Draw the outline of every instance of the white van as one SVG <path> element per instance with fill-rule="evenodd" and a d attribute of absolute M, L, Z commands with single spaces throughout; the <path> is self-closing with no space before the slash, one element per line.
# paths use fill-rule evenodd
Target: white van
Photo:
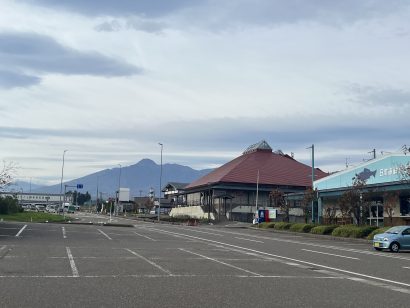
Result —
<path fill-rule="evenodd" d="M 47 205 L 46 210 L 48 213 L 55 213 L 57 212 L 56 207 L 56 205 Z"/>

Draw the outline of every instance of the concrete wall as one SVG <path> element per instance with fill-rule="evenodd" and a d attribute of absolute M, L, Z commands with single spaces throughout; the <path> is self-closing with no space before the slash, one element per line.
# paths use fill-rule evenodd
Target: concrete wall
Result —
<path fill-rule="evenodd" d="M 204 212 L 201 206 L 191 206 L 187 207 L 173 208 L 170 213 L 169 216 L 173 217 L 182 216 L 188 216 L 192 218 L 203 219 L 208 219 L 208 213 Z M 210 212 L 210 218 L 211 220 L 215 220 L 214 214 Z"/>

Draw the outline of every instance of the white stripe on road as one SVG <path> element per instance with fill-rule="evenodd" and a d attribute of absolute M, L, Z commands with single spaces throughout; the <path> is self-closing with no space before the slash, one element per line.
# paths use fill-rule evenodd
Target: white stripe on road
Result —
<path fill-rule="evenodd" d="M 66 239 L 67 238 L 66 233 L 65 227 L 62 227 L 63 238 Z"/>
<path fill-rule="evenodd" d="M 72 255 L 71 251 L 69 247 L 66 247 L 66 249 L 68 257 L 72 271 L 73 275 L 73 277 L 79 277 L 78 269 L 76 267 L 73 256 Z"/>
<path fill-rule="evenodd" d="M 208 234 L 216 236 L 220 236 L 222 237 L 225 235 L 209 232 L 196 230 L 192 228 L 193 229 L 189 228 L 190 229 L 186 228 L 179 228 L 179 229 L 196 232 L 201 233 Z"/>
<path fill-rule="evenodd" d="M 410 267 L 403 266 L 405 267 L 402 268 L 409 269 L 410 269 Z"/>
<path fill-rule="evenodd" d="M 113 239 L 110 237 L 105 233 L 101 230 L 100 229 L 96 229 L 103 235 L 108 239 L 111 240 Z"/>
<path fill-rule="evenodd" d="M 357 260 L 361 260 L 359 258 L 353 257 L 344 256 L 335 254 L 328 253 L 316 251 L 305 249 L 300 249 L 304 251 L 311 252 L 321 254 L 327 255 L 340 257 L 345 258 Z"/>
<path fill-rule="evenodd" d="M 296 259 L 278 255 L 273 254 L 248 248 L 230 244 L 204 238 L 201 238 L 189 235 L 171 232 L 166 230 L 156 229 L 152 228 L 151 230 L 163 233 L 174 234 L 180 236 L 184 236 L 189 238 L 193 238 L 205 242 L 209 242 L 229 247 L 233 247 L 239 249 L 243 251 L 250 251 L 256 253 L 260 255 L 274 257 L 280 259 L 292 261 L 319 267 L 330 270 L 343 273 L 375 280 L 382 281 L 388 283 L 399 285 L 407 287 L 410 287 L 410 284 L 392 280 L 386 279 L 380 277 L 363 274 L 342 269 L 328 266 L 311 262 Z M 363 279 L 364 282 L 368 280 Z"/>
<path fill-rule="evenodd" d="M 194 255 L 199 256 L 205 259 L 210 260 L 215 262 L 238 270 L 243 271 L 249 274 L 257 276 L 262 276 L 261 274 L 255 273 L 250 271 L 233 265 L 220 261 L 216 259 L 205 256 L 198 253 L 197 253 L 181 248 L 178 249 L 180 250 Z"/>
<path fill-rule="evenodd" d="M 235 237 L 237 239 L 249 241 L 261 243 L 265 243 L 262 241 L 254 240 L 245 238 Z"/>
<path fill-rule="evenodd" d="M 28 225 L 24 225 L 16 235 L 16 237 L 19 237 L 20 235 L 24 230 L 27 226 Z"/>
<path fill-rule="evenodd" d="M 152 241 L 158 241 L 154 239 L 144 235 L 140 234 L 136 232 L 133 233 L 135 234 L 142 237 L 146 238 Z"/>
<path fill-rule="evenodd" d="M 133 251 L 129 249 L 125 248 L 125 250 L 138 257 L 152 265 L 157 268 L 166 273 L 170 276 L 173 276 L 171 272 L 165 269 L 159 265 L 152 261 Z"/>

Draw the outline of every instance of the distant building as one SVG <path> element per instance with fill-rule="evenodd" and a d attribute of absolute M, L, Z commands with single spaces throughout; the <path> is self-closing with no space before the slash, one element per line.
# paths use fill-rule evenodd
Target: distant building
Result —
<path fill-rule="evenodd" d="M 171 206 L 186 205 L 186 201 L 184 193 L 185 193 L 185 187 L 189 185 L 189 183 L 188 183 L 169 182 L 162 190 L 164 194 L 165 199 L 169 200 Z"/>
<path fill-rule="evenodd" d="M 17 199 L 20 205 L 27 204 L 51 205 L 53 204 L 58 205 L 64 200 L 64 196 L 59 194 L 41 193 L 25 193 L 20 191 L 16 192 L 12 191 L 13 192 L 0 192 L 0 196 L 4 197 L 9 196 Z M 72 194 L 67 194 L 65 199 L 65 203 L 66 202 L 72 203 Z"/>
<path fill-rule="evenodd" d="M 243 221 L 251 221 L 257 208 L 272 207 L 270 193 L 277 188 L 286 194 L 303 191 L 312 186 L 311 167 L 297 161 L 293 157 L 279 151 L 273 152 L 267 141 L 262 141 L 247 148 L 242 155 L 216 169 L 207 175 L 184 187 L 184 193 L 178 194 L 186 199 L 186 205 L 190 207 L 199 207 L 204 214 L 202 218 L 207 218 L 220 220 L 229 219 Z M 318 180 L 328 175 L 319 169 L 315 169 L 315 175 Z M 183 215 L 183 209 L 172 211 L 178 215 Z M 186 212 L 193 211 L 187 208 Z"/>
<path fill-rule="evenodd" d="M 334 218 L 329 216 L 330 211 L 334 209 L 336 216 L 336 220 L 340 220 L 342 215 L 339 204 L 340 199 L 343 194 L 351 189 L 355 178 L 359 178 L 366 183 L 359 193 L 367 196 L 368 201 L 363 199 L 360 207 L 361 215 L 366 221 L 361 223 L 381 226 L 386 225 L 410 224 L 410 156 L 402 154 L 390 154 L 376 159 L 371 160 L 354 167 L 335 173 L 327 177 L 314 182 L 314 186 L 318 191 L 318 212 L 320 217 L 326 222 Z M 349 223 L 355 222 L 353 215 L 349 215 Z"/>

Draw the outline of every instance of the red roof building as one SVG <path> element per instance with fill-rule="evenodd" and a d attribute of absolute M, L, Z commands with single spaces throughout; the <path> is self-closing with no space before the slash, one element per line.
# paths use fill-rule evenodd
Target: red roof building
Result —
<path fill-rule="evenodd" d="M 273 151 L 266 141 L 262 141 L 247 148 L 242 155 L 216 169 L 207 175 L 191 183 L 185 187 L 185 191 L 188 205 L 202 205 L 206 210 L 215 212 L 218 217 L 223 216 L 237 220 L 249 221 L 257 208 L 273 206 L 268 194 L 275 189 L 280 189 L 284 194 L 303 191 L 312 186 L 312 168 L 279 151 Z M 319 169 L 315 169 L 315 179 L 317 180 L 328 175 Z"/>

